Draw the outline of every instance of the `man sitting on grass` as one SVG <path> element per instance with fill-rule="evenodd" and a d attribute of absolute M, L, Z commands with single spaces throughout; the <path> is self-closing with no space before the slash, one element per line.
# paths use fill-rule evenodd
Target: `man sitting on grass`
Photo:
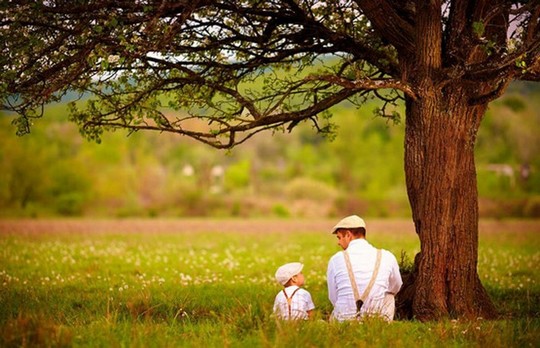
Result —
<path fill-rule="evenodd" d="M 343 250 L 337 253 L 330 259 L 327 270 L 327 279 L 329 298 L 334 307 L 331 318 L 339 321 L 357 319 L 361 319 L 365 316 L 378 316 L 392 322 L 395 311 L 395 296 L 402 285 L 402 281 L 397 260 L 391 252 L 373 247 L 365 238 L 366 234 L 366 225 L 363 219 L 354 214 L 341 220 L 332 228 L 332 233 L 337 235 L 338 243 Z"/>

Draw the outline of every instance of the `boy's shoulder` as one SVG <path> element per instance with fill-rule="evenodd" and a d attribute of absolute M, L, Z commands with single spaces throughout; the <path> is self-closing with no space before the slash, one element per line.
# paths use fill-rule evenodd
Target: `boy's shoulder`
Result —
<path fill-rule="evenodd" d="M 297 292 L 298 293 L 310 295 L 310 292 L 304 288 L 300 287 Z"/>

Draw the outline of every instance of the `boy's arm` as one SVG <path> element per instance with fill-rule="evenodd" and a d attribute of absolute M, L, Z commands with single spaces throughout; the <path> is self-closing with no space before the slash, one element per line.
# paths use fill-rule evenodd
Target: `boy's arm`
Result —
<path fill-rule="evenodd" d="M 310 292 L 306 291 L 303 293 L 305 304 L 305 310 L 308 316 L 308 318 L 312 318 L 314 314 L 315 305 L 312 299 Z"/>

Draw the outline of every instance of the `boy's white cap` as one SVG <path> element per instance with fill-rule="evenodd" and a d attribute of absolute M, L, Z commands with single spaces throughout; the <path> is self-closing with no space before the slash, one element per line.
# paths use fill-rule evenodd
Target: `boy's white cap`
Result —
<path fill-rule="evenodd" d="M 294 263 L 288 263 L 278 268 L 275 274 L 276 279 L 280 284 L 284 285 L 294 276 L 298 274 L 302 271 L 304 265 L 302 263 L 296 262 L 292 262 Z"/>
<path fill-rule="evenodd" d="M 336 233 L 338 229 L 357 228 L 366 227 L 365 221 L 363 219 L 356 215 L 352 215 L 347 217 L 346 217 L 341 220 L 333 227 L 332 232 L 334 234 Z"/>

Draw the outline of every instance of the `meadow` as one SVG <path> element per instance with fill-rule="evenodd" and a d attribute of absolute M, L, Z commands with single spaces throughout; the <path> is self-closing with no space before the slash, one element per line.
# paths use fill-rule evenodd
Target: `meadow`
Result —
<path fill-rule="evenodd" d="M 0 347 L 200 347 L 426 347 L 441 346 L 464 347 L 539 347 L 540 338 L 540 225 L 538 221 L 483 222 L 480 229 L 479 272 L 483 282 L 500 312 L 500 319 L 466 321 L 449 319 L 438 322 L 427 322 L 397 320 L 390 324 L 377 321 L 358 323 L 337 323 L 327 321 L 332 308 L 327 298 L 325 274 L 328 258 L 338 250 L 335 238 L 328 232 L 334 221 L 324 220 L 298 221 L 292 225 L 286 221 L 178 220 L 167 222 L 149 219 L 134 225 L 122 219 L 107 224 L 102 221 L 70 221 L 47 224 L 0 221 Z M 271 316 L 273 300 L 280 288 L 272 276 L 281 263 L 303 261 L 307 286 L 317 307 L 315 320 L 291 323 L 280 322 Z M 405 268 L 419 249 L 419 244 L 409 223 L 374 221 L 368 229 L 368 239 L 372 244 L 392 251 Z"/>

